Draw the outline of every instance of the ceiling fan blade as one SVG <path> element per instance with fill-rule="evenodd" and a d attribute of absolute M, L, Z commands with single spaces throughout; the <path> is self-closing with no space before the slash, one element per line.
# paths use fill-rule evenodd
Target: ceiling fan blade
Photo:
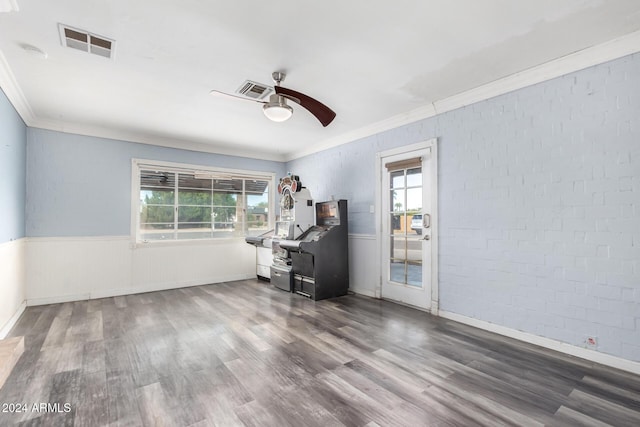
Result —
<path fill-rule="evenodd" d="M 296 91 L 280 86 L 275 86 L 274 88 L 276 93 L 290 99 L 305 108 L 319 120 L 324 127 L 328 126 L 333 121 L 336 116 L 336 113 L 328 107 L 315 99 Z"/>
<path fill-rule="evenodd" d="M 239 96 L 216 90 L 210 90 L 210 95 L 217 97 L 234 99 L 239 100 L 256 102 L 259 103 L 263 104 L 267 103 L 265 101 L 257 100 Z"/>

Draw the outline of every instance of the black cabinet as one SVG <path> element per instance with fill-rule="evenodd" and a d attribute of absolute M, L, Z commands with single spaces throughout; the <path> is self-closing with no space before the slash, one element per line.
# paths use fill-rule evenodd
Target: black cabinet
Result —
<path fill-rule="evenodd" d="M 347 200 L 316 203 L 316 225 L 307 230 L 296 241 L 282 241 L 281 245 L 289 250 L 291 259 L 293 291 L 315 300 L 320 300 L 340 296 L 347 295 L 349 284 L 347 205 Z"/>

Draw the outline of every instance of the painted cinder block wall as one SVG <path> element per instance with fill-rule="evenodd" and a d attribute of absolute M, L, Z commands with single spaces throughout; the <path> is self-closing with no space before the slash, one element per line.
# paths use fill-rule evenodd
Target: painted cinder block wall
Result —
<path fill-rule="evenodd" d="M 0 90 L 0 340 L 8 332 L 6 327 L 10 321 L 14 317 L 25 300 L 26 295 L 24 253 L 25 221 L 26 165 L 26 126 L 9 101 L 2 90 Z"/>
<path fill-rule="evenodd" d="M 0 244 L 25 237 L 25 213 L 26 175 L 26 126 L 1 89 L 0 90 L 0 227 Z"/>
<path fill-rule="evenodd" d="M 27 173 L 26 232 L 28 237 L 113 236 L 129 236 L 131 224 L 131 158 L 141 159 L 274 173 L 278 176 L 284 175 L 284 165 L 280 162 L 170 148 L 34 128 L 27 128 Z"/>
<path fill-rule="evenodd" d="M 317 200 L 343 197 L 350 201 L 349 226 L 352 233 L 375 235 L 375 215 L 368 210 L 375 202 L 375 154 L 380 151 L 437 137 L 439 152 L 439 309 L 582 347 L 586 336 L 597 337 L 597 351 L 640 362 L 640 54 L 634 54 L 353 142 L 288 162 L 287 169 L 302 176 Z"/>

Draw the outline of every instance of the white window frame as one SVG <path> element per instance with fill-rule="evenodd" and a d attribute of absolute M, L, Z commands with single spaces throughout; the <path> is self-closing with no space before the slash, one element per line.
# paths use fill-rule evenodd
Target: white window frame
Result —
<path fill-rule="evenodd" d="M 220 174 L 223 178 L 236 179 L 256 179 L 268 181 L 268 201 L 269 209 L 268 228 L 273 230 L 275 222 L 275 186 L 276 174 L 274 173 L 198 165 L 153 160 L 132 158 L 131 201 L 131 223 L 130 227 L 132 247 L 143 247 L 153 245 L 173 245 L 196 244 L 244 239 L 245 235 L 237 236 L 192 239 L 146 240 L 140 240 L 140 197 L 141 171 L 152 169 L 170 172 L 201 174 Z"/>

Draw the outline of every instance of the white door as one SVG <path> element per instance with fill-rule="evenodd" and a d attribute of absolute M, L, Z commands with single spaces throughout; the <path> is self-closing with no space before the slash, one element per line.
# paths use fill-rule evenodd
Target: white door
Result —
<path fill-rule="evenodd" d="M 435 265 L 432 248 L 435 196 L 435 145 L 397 154 L 381 154 L 380 171 L 382 177 L 380 190 L 382 211 L 381 242 L 382 246 L 381 297 L 387 299 L 418 307 L 427 310 L 437 306 L 437 293 L 432 294 L 432 265 Z"/>

